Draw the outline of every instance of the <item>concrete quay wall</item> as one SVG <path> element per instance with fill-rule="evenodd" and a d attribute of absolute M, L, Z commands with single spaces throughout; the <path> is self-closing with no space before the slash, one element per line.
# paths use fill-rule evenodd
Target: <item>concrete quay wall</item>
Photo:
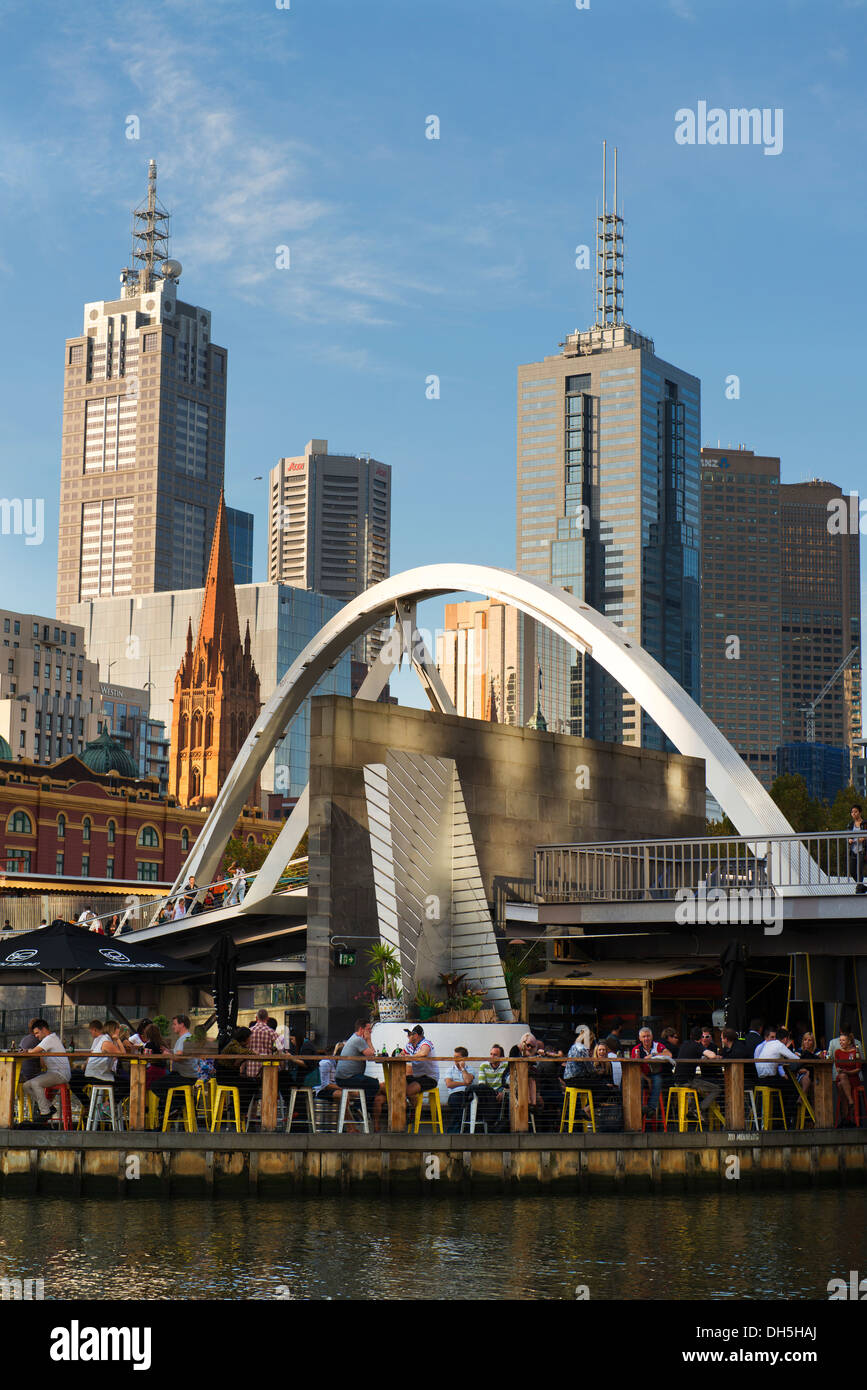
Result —
<path fill-rule="evenodd" d="M 867 1175 L 867 1146 L 862 1132 L 815 1131 L 803 1136 L 780 1132 L 740 1134 L 471 1136 L 202 1134 L 112 1133 L 52 1133 L 0 1130 L 0 1195 L 5 1196 L 236 1196 L 286 1197 L 295 1194 L 361 1193 L 438 1195 L 443 1193 L 502 1194 L 668 1191 L 863 1184 Z"/>

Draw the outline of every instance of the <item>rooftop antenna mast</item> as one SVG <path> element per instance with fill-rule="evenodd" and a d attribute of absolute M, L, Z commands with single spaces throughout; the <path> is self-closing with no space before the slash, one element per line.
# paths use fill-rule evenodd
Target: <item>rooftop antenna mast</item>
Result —
<path fill-rule="evenodd" d="M 623 261 L 624 243 L 623 220 L 618 208 L 617 167 L 617 146 L 614 149 L 613 188 L 613 210 L 608 212 L 607 195 L 607 142 L 603 141 L 602 181 L 603 185 L 602 214 L 597 216 L 596 259 L 596 327 L 606 327 L 623 324 Z"/>
<path fill-rule="evenodd" d="M 169 256 L 170 214 L 158 201 L 156 191 L 157 165 L 152 158 L 149 162 L 147 199 L 132 212 L 132 265 L 138 264 L 138 289 L 140 293 L 147 293 L 153 289 L 158 266 Z"/>

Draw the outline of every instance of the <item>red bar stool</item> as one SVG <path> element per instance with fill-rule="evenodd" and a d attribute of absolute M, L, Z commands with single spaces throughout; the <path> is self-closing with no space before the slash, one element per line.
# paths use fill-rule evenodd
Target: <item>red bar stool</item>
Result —
<path fill-rule="evenodd" d="M 63 1084 L 58 1087 L 47 1087 L 45 1091 L 46 1098 L 52 1101 L 59 1090 L 61 1102 L 61 1119 L 63 1131 L 68 1131 L 72 1129 L 70 1092 L 68 1084 Z"/>
<path fill-rule="evenodd" d="M 852 1096 L 852 1117 L 855 1127 L 861 1127 L 861 1118 L 862 1112 L 867 1118 L 867 1093 L 861 1080 L 853 1083 L 850 1076 L 850 1088 Z M 839 1125 L 841 1106 L 841 1093 L 837 1087 L 835 1114 L 835 1126 Z"/>

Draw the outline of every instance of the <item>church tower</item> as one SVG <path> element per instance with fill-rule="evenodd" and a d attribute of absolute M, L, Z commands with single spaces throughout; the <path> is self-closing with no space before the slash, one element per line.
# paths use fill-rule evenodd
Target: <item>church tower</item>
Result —
<path fill-rule="evenodd" d="M 225 504 L 221 492 L 207 575 L 201 614 L 195 644 L 190 620 L 185 654 L 175 678 L 168 791 L 182 806 L 211 807 L 260 710 L 260 681 L 251 657 L 249 624 L 241 643 Z"/>

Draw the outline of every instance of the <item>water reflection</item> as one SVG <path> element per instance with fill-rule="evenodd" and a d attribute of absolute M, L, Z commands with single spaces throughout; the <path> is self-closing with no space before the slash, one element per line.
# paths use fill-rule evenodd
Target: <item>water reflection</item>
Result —
<path fill-rule="evenodd" d="M 282 1202 L 165 1200 L 0 1200 L 0 1278 L 44 1278 L 46 1298 L 271 1299 L 346 1299 L 405 1298 L 414 1285 L 427 1298 L 573 1299 L 577 1285 L 587 1284 L 592 1299 L 827 1298 L 827 1279 L 867 1268 L 867 1237 L 862 1233 L 864 1194 L 854 1191 L 690 1195 L 419 1199 L 295 1198 Z"/>

